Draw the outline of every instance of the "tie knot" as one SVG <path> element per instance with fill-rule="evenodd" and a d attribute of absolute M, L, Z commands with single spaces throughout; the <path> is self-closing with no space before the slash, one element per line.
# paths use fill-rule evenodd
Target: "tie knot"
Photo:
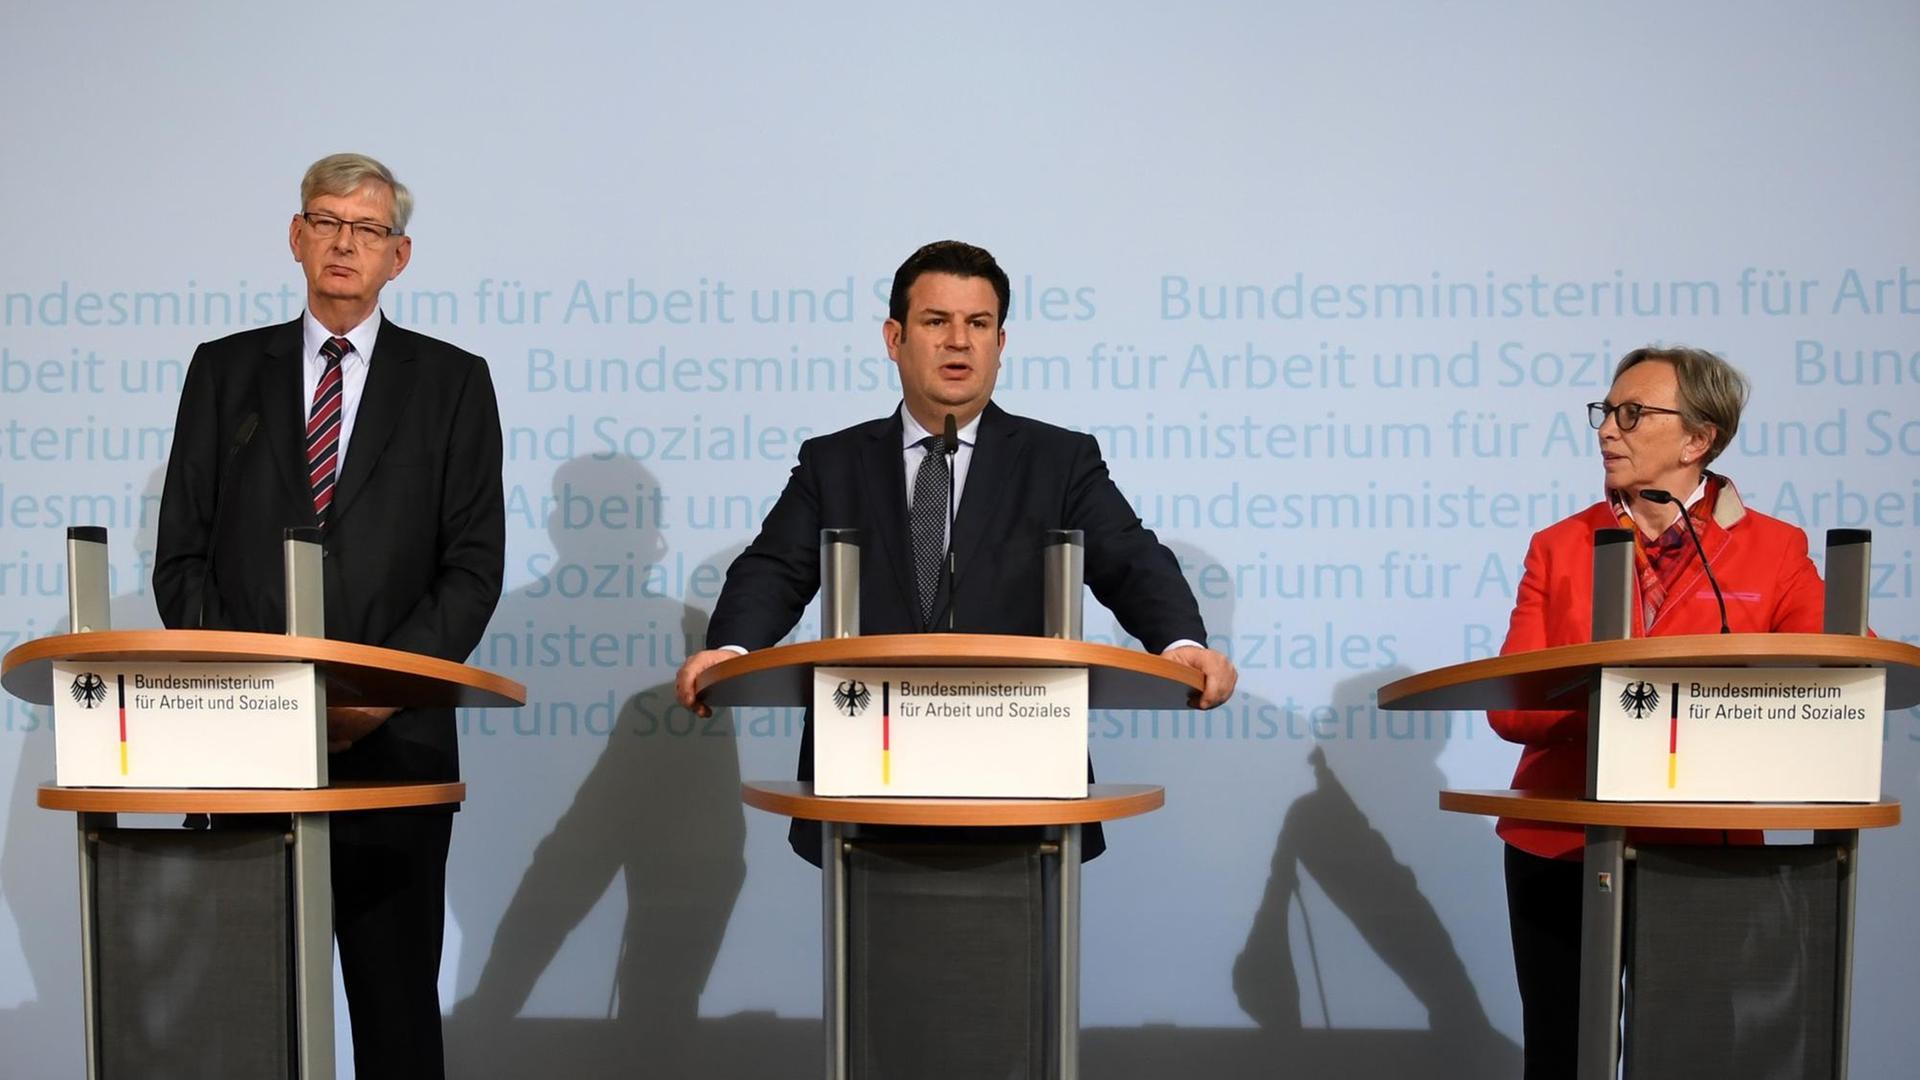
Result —
<path fill-rule="evenodd" d="M 939 434 L 931 434 L 918 441 L 918 445 L 929 453 L 944 452 L 944 436 Z"/>
<path fill-rule="evenodd" d="M 320 350 L 323 359 L 329 364 L 339 363 L 343 356 L 353 348 L 350 341 L 342 337 L 331 337 L 323 343 Z"/>

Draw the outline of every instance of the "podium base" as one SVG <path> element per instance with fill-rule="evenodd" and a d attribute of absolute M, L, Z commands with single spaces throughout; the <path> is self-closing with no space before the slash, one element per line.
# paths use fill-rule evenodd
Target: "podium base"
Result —
<path fill-rule="evenodd" d="M 287 828 L 204 831 L 111 828 L 94 830 L 87 839 L 94 851 L 96 978 L 100 1027 L 113 1035 L 100 1041 L 99 1071 L 101 1076 L 184 1077 L 244 1080 L 295 1075 L 294 1024 L 287 1002 L 293 989 L 292 860 Z"/>
<path fill-rule="evenodd" d="M 915 1080 L 992 1076 L 1020 1080 L 1079 1080 L 1079 985 L 1080 825 L 1048 826 L 1045 839 L 1026 845 L 957 834 L 950 844 L 861 844 L 857 826 L 827 821 L 822 848 L 825 1055 L 827 1079 L 906 1077 Z"/>
<path fill-rule="evenodd" d="M 1841 891 L 1842 848 L 1828 845 L 1757 847 L 1644 846 L 1636 849 L 1628 902 L 1625 1074 L 1635 1080 L 1662 1080 L 1715 1075 L 1821 1077 L 1834 1076 Z"/>
<path fill-rule="evenodd" d="M 848 851 L 848 1011 L 850 1076 L 956 1080 L 984 1077 L 1041 1079 L 1049 1075 L 1043 1024 L 1036 1022 L 1049 1010 L 1045 972 L 1056 946 L 1045 919 L 1048 856 L 1040 844 L 1012 845 L 959 841 L 937 844 L 874 843 L 855 839 Z"/>

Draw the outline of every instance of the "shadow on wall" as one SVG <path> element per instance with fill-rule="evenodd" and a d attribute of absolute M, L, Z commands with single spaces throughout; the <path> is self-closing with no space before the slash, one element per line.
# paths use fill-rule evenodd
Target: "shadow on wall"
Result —
<path fill-rule="evenodd" d="M 559 579 L 567 567 L 661 565 L 667 554 L 658 528 L 579 528 L 557 508 L 548 523 L 557 556 L 553 572 L 504 599 L 494 625 L 512 633 L 529 625 L 619 636 L 652 627 L 648 655 L 635 665 L 524 664 L 512 671 L 528 683 L 530 706 L 618 699 L 639 673 L 654 683 L 626 697 L 569 804 L 536 846 L 489 943 L 473 932 L 463 939 L 462 975 L 478 969 L 477 981 L 446 1023 L 449 1065 L 452 1075 L 634 1076 L 636 1062 L 647 1062 L 646 1076 L 717 1076 L 714 1041 L 704 1037 L 697 1009 L 744 878 L 745 820 L 737 745 L 729 724 L 698 719 L 674 701 L 672 677 L 689 643 L 704 643 L 708 613 L 650 591 L 611 602 Z M 617 877 L 624 882 L 625 918 L 614 956 L 603 1017 L 589 1020 L 517 1020 L 539 981 Z M 635 460 L 570 460 L 554 476 L 554 495 L 632 501 L 636 491 L 654 491 L 653 478 Z M 516 794 L 541 781 L 538 741 L 517 740 L 491 754 L 475 799 L 496 799 L 494 816 L 524 816 Z M 482 854 L 460 876 L 497 878 L 499 866 Z M 556 1025 L 584 1034 L 554 1043 L 538 1036 Z M 738 549 L 702 562 L 722 572 Z M 484 853 L 490 834 L 483 825 L 477 842 Z"/>
<path fill-rule="evenodd" d="M 35 707 L 32 714 L 40 723 L 23 735 L 9 801 L 4 847 L 0 847 L 0 890 L 16 924 L 34 997 L 0 1013 L 1 1072 L 10 1077 L 68 1076 L 82 1067 L 81 986 L 76 852 L 73 815 L 42 810 L 35 804 L 38 785 L 54 780 L 54 745 L 50 708 Z M 110 603 L 110 624 L 115 629 L 148 629 L 160 627 L 149 576 L 130 582 L 123 573 Z M 152 564 L 157 522 L 148 517 L 130 537 L 123 531 L 109 535 L 110 560 L 124 569 L 130 554 L 145 575 Z M 66 633 L 64 583 L 61 595 L 46 602 L 48 634 Z M 144 507 L 156 507 L 166 476 L 164 467 L 152 471 L 142 489 Z"/>
<path fill-rule="evenodd" d="M 1449 934 L 1409 867 L 1401 863 L 1330 764 L 1324 745 L 1308 752 L 1315 786 L 1289 806 L 1276 841 L 1266 890 L 1232 974 L 1236 999 L 1258 1025 L 1266 1061 L 1302 1075 L 1342 1073 L 1369 1077 L 1518 1075 L 1519 1048 L 1493 1028 Z M 1341 1029 L 1329 992 L 1302 877 L 1309 878 L 1428 1012 L 1425 1031 Z M 1390 746 L 1375 743 L 1366 749 L 1370 780 L 1395 790 L 1419 792 L 1424 802 L 1445 783 L 1435 761 L 1446 741 L 1428 737 Z M 1378 687 L 1410 673 L 1397 667 L 1346 680 L 1336 687 L 1332 707 L 1342 718 L 1371 705 Z M 1420 755 L 1411 775 L 1377 775 L 1415 750 Z M 1303 989 L 1311 987 L 1311 1004 L 1303 1006 Z M 1296 956 L 1295 941 L 1304 942 L 1305 956 Z M 1362 749 L 1344 743 L 1356 757 Z"/>
<path fill-rule="evenodd" d="M 583 670 L 567 664 L 517 666 L 534 702 L 588 701 L 642 672 L 653 684 L 624 700 L 572 799 L 534 851 L 490 942 L 469 933 L 459 969 L 478 978 L 446 1024 L 451 1076 L 541 1075 L 753 1078 L 812 1074 L 822 1051 L 819 1020 L 752 1013 L 702 1019 L 697 1007 L 744 878 L 738 751 L 730 729 L 697 721 L 672 702 L 671 673 L 689 642 L 704 641 L 706 612 L 660 595 L 608 603 L 565 598 L 552 574 L 504 598 L 496 626 L 565 622 L 587 631 L 657 626 L 680 640 L 650 664 Z M 1490 1028 L 1456 951 L 1433 908 L 1336 771 L 1339 755 L 1364 751 L 1335 743 L 1335 761 L 1319 746 L 1308 755 L 1316 784 L 1285 813 L 1264 898 L 1233 973 L 1235 994 L 1258 1028 L 1089 1028 L 1082 1036 L 1086 1074 L 1122 1080 L 1337 1075 L 1368 1079 L 1518 1075 L 1518 1049 Z M 59 1048 L 58 1061 L 9 1060 L 8 1075 L 65 1075 L 79 1059 L 79 981 L 71 825 L 33 806 L 33 788 L 52 775 L 52 731 L 42 728 L 23 737 L 0 872 L 38 999 L 0 1013 L 0 1046 Z M 1426 1030 L 1343 1029 L 1326 987 L 1302 880 L 1312 880 L 1429 1012 Z M 619 877 L 627 907 L 603 1017 L 551 1019 L 518 1015 L 570 935 Z M 463 815 L 455 836 L 485 851 L 542 772 L 539 743 L 515 742 L 500 752 L 469 744 L 477 801 Z M 549 520 L 559 565 L 658 563 L 667 555 L 658 529 L 580 530 Z M 651 490 L 652 477 L 634 461 L 569 461 L 555 475 L 554 488 L 598 498 Z M 1406 753 L 1369 754 L 1366 779 L 1428 793 L 1444 782 L 1434 761 L 1444 741 L 1417 740 L 1419 760 L 1395 774 Z M 117 627 L 158 626 L 147 582 L 123 583 L 112 609 Z M 1370 701 L 1375 687 L 1404 673 L 1390 670 L 1340 684 L 1333 704 L 1338 711 Z M 1231 630 L 1231 608 L 1206 613 L 1216 633 Z M 717 554 L 701 564 L 722 572 L 738 549 Z M 499 876 L 483 855 L 465 875 Z M 134 539 L 141 551 L 153 546 L 150 526 Z M 457 880 L 450 898 L 458 910 L 464 894 Z"/>
<path fill-rule="evenodd" d="M 1491 1027 L 1449 935 L 1413 876 L 1370 822 L 1322 747 L 1309 754 L 1316 785 L 1288 808 L 1272 857 L 1272 875 L 1233 976 L 1237 998 L 1259 1027 L 1207 1028 L 1163 1025 L 1085 1029 L 1081 1040 L 1084 1074 L 1110 1080 L 1175 1080 L 1337 1075 L 1362 1080 L 1518 1076 L 1519 1048 Z M 545 893 L 540 865 L 552 861 L 560 878 L 568 876 L 554 848 L 566 830 L 565 821 L 542 846 L 497 940 L 486 973 L 447 1031 L 455 1076 L 533 1075 L 752 1078 L 814 1075 L 823 1050 L 819 1020 L 750 1013 L 695 1019 L 691 1010 L 712 955 L 706 943 L 723 928 L 724 914 L 686 918 L 681 965 L 651 974 L 622 961 L 620 998 L 660 1010 L 649 1017 L 596 1019 L 514 1017 L 542 960 L 585 910 L 577 903 L 543 930 L 536 928 L 527 893 Z M 1338 1001 L 1329 1001 L 1301 881 L 1310 879 L 1429 1013 L 1426 1029 L 1340 1028 Z M 1419 793 L 1423 806 L 1445 781 L 1435 761 L 1446 740 L 1422 738 L 1388 746 L 1336 747 L 1335 757 L 1365 754 L 1368 782 Z M 1335 692 L 1335 710 L 1369 704 L 1377 686 L 1406 673 L 1393 669 L 1346 681 Z M 723 909 L 734 895 L 724 875 L 694 873 L 689 887 L 708 889 Z M 579 875 L 577 892 L 597 896 L 611 870 Z M 1230 607 L 1206 613 L 1216 633 L 1230 630 Z M 664 981 L 651 991 L 626 985 L 651 977 Z M 539 949 L 515 940 L 523 923 Z M 1316 988 L 1303 1017 L 1302 985 Z M 1296 955 L 1295 939 L 1306 942 L 1305 955 Z"/>
<path fill-rule="evenodd" d="M 1492 1080 L 1521 1074 L 1517 1050 L 1482 1056 L 1472 1062 L 1441 1057 L 1428 1031 L 1324 1030 L 1305 1042 L 1285 1044 L 1290 1057 L 1275 1057 L 1281 1049 L 1269 1035 L 1253 1028 L 1138 1027 L 1084 1029 L 1081 1044 L 1081 1075 L 1102 1080 L 1263 1080 L 1340 1077 L 1350 1080 Z M 516 1020 L 504 1054 L 488 1057 L 456 1045 L 449 1028 L 449 1075 L 459 1077 L 595 1076 L 658 1077 L 667 1080 L 761 1080 L 822 1075 L 823 1047 L 819 1020 L 778 1017 L 767 1013 L 742 1013 L 703 1020 L 688 1035 L 689 1055 L 700 1063 L 692 1071 L 675 1071 L 646 1056 L 631 1057 L 623 1038 L 604 1021 L 561 1019 Z M 574 1073 L 566 1062 L 623 1060 L 618 1071 Z"/>

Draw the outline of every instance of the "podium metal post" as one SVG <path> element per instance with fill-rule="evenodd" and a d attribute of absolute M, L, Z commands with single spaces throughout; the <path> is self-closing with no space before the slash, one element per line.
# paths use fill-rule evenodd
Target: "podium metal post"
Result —
<path fill-rule="evenodd" d="M 1582 917 L 1577 1080 L 1614 1080 L 1619 1060 L 1626 847 L 1624 829 L 1610 826 L 1587 826 L 1582 879 Z M 1634 535 L 1627 529 L 1604 529 L 1595 532 L 1592 613 L 1592 641 L 1619 640 L 1631 637 L 1636 616 L 1634 598 Z M 1586 796 L 1593 799 L 1597 791 L 1599 693 L 1597 679 L 1588 699 L 1588 751 Z"/>
<path fill-rule="evenodd" d="M 67 529 L 68 611 L 71 632 L 79 633 L 110 630 L 110 578 L 107 529 L 96 526 L 80 526 Z"/>
<path fill-rule="evenodd" d="M 1081 825 L 1063 825 L 1056 850 L 1057 872 L 1053 912 L 1059 957 L 1054 995 L 1058 1076 L 1063 1080 L 1078 1078 L 1080 953 L 1080 911 Z M 1044 636 L 1077 641 L 1084 637 L 1084 533 L 1080 530 L 1049 530 L 1043 554 Z"/>
<path fill-rule="evenodd" d="M 823 640 L 858 636 L 860 632 L 860 530 L 827 528 L 820 531 L 821 595 L 821 636 Z"/>
<path fill-rule="evenodd" d="M 330 815 L 323 813 L 293 813 L 294 972 L 297 1018 L 296 1054 L 300 1077 L 327 1078 L 335 1074 L 333 1002 L 333 916 L 331 900 Z M 285 529 L 283 543 L 287 622 L 289 636 L 325 637 L 323 531 L 306 527 Z M 327 738 L 325 686 L 316 679 L 315 738 L 321 784 L 327 783 Z"/>
<path fill-rule="evenodd" d="M 78 898 L 82 915 L 80 927 L 86 1078 L 94 1080 L 99 1076 L 100 1045 L 96 924 L 90 913 L 94 910 L 96 869 L 92 839 L 99 830 L 117 827 L 117 814 L 82 813 L 76 815 L 79 865 Z M 110 630 L 110 579 L 107 529 L 97 526 L 76 526 L 66 530 L 68 621 L 73 633 Z"/>
<path fill-rule="evenodd" d="M 847 982 L 848 948 L 847 932 L 848 870 L 846 855 L 847 826 L 838 822 L 822 822 L 822 830 L 823 1006 L 825 1073 L 828 1080 L 846 1080 L 848 1073 L 848 1003 Z"/>
<path fill-rule="evenodd" d="M 1825 599 L 1823 630 L 1828 634 L 1867 635 L 1871 572 L 1871 531 L 1859 529 L 1829 529 L 1826 534 Z M 1857 895 L 1858 830 L 1816 831 L 1814 843 L 1838 846 L 1837 985 L 1835 989 L 1834 1050 L 1834 1076 L 1843 1078 L 1847 1075 L 1850 1053 L 1850 1002 L 1853 961 L 1852 941 Z"/>
<path fill-rule="evenodd" d="M 1826 535 L 1825 602 L 1823 631 L 1830 634 L 1865 635 L 1868 631 L 1868 615 L 1871 560 L 1871 531 L 1858 529 L 1829 529 Z"/>
<path fill-rule="evenodd" d="M 1080 530 L 1049 530 L 1043 553 L 1043 634 L 1051 639 L 1081 640 L 1084 636 L 1084 533 Z"/>

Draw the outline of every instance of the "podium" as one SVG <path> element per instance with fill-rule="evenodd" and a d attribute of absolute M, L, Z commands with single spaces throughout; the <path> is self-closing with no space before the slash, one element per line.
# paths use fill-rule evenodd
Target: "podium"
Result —
<path fill-rule="evenodd" d="M 211 952 L 215 945 L 178 926 L 153 925 L 153 912 L 115 910 L 115 892 L 102 889 L 102 849 L 123 837 L 133 841 L 130 857 L 112 856 L 108 871 L 117 883 L 152 867 L 176 876 L 208 872 L 252 895 L 204 898 L 212 908 L 249 907 L 262 916 L 266 945 L 257 982 L 281 986 L 285 1008 L 267 1007 L 285 1018 L 284 1030 L 269 1030 L 247 1042 L 259 1056 L 196 1075 L 293 1076 L 313 1080 L 334 1076 L 330 813 L 443 805 L 464 800 L 464 783 L 341 783 L 309 789 L 73 787 L 41 786 L 38 805 L 75 814 L 78 837 L 87 1076 L 110 1078 L 142 1075 L 142 1055 L 158 1041 L 190 1051 L 207 1032 L 134 1030 L 148 1005 L 137 991 L 101 978 L 116 967 L 115 942 L 172 935 L 186 956 Z M 525 688 L 501 676 L 442 659 L 315 637 L 218 631 L 104 630 L 48 637 L 22 644 L 0 658 L 0 687 L 25 701 L 46 706 L 54 701 L 53 665 L 66 662 L 182 665 L 217 663 L 292 663 L 313 665 L 324 686 L 322 705 L 511 707 L 524 704 Z M 242 852 L 233 833 L 121 828 L 122 814 L 289 815 L 292 827 L 276 838 Z M 138 846 L 141 834 L 171 847 L 171 863 Z M 236 866 L 251 860 L 259 872 L 235 875 Z M 276 930 L 274 905 L 285 905 Z"/>
<path fill-rule="evenodd" d="M 1808 895 L 1833 917 L 1822 948 L 1796 962 L 1832 973 L 1832 985 L 1815 996 L 1830 1005 L 1828 1016 L 1799 1016 L 1816 1047 L 1809 1053 L 1836 1078 L 1846 1076 L 1853 905 L 1858 871 L 1858 831 L 1898 825 L 1901 807 L 1894 800 L 1836 803 L 1602 801 L 1593 797 L 1594 756 L 1590 748 L 1588 792 L 1442 791 L 1438 803 L 1445 811 L 1579 825 L 1585 832 L 1581 942 L 1579 1078 L 1593 1080 L 1615 1077 L 1621 1057 L 1623 934 L 1639 876 L 1652 853 L 1738 852 L 1752 875 L 1776 874 L 1785 882 L 1801 863 L 1831 876 L 1831 892 L 1816 881 Z M 1379 689 L 1379 707 L 1406 710 L 1549 710 L 1588 707 L 1590 719 L 1599 717 L 1597 686 L 1608 668 L 1875 668 L 1886 672 L 1885 709 L 1902 709 L 1920 702 L 1920 649 L 1898 642 L 1833 632 L 1823 634 L 1729 634 L 1594 641 L 1454 665 L 1402 678 Z M 1626 1077 L 1683 1074 L 1673 1040 L 1694 1019 L 1684 1014 L 1659 1016 L 1649 987 L 1627 1009 Z M 1714 848 L 1658 847 L 1633 843 L 1629 828 L 1813 831 L 1814 845 Z M 1681 981 L 1709 974 L 1688 966 L 1690 948 L 1681 929 L 1678 946 L 1657 954 L 1651 944 L 1644 950 Z M 1630 941 L 1660 938 L 1673 946 L 1676 928 L 1659 926 L 1671 913 L 1641 910 Z M 1702 879 L 1728 871 L 1711 867 L 1692 871 Z M 1662 1064 L 1648 1060 L 1657 1049 L 1669 1059 Z"/>
<path fill-rule="evenodd" d="M 1147 813 L 1163 805 L 1164 789 L 1147 785 L 1093 784 L 1085 799 L 1011 799 L 820 797 L 806 783 L 762 781 L 743 784 L 743 801 L 759 810 L 822 823 L 823 981 L 825 1075 L 831 1080 L 853 1076 L 877 1033 L 869 1029 L 865 980 L 859 977 L 870 960 L 849 921 L 863 891 L 862 830 L 874 826 L 930 826 L 969 830 L 1028 825 L 1045 830 L 1036 851 L 1045 862 L 1044 993 L 1025 1014 L 1029 1028 L 1045 1033 L 1035 1074 L 1073 1080 L 1078 1076 L 1080 859 L 1082 826 Z M 721 662 L 701 674 L 696 687 L 708 706 L 807 706 L 812 701 L 814 667 L 952 668 L 1081 668 L 1087 672 L 1089 708 L 1185 709 L 1204 681 L 1196 671 L 1162 657 L 1069 639 L 996 635 L 916 634 L 844 637 L 772 648 Z"/>

